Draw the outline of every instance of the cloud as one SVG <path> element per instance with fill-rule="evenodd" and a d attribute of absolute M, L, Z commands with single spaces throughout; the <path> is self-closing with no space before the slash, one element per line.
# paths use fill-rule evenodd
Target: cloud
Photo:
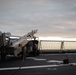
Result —
<path fill-rule="evenodd" d="M 17 35 L 23 35 L 25 33 L 29 32 L 30 30 L 37 29 L 39 30 L 38 35 L 41 36 L 55 36 L 59 37 L 57 36 L 66 37 L 76 37 L 76 35 L 73 34 L 74 33 L 76 34 L 76 24 L 75 26 L 76 22 L 75 23 L 76 19 L 76 1 L 74 0 L 68 0 L 70 1 L 66 0 L 0 0 L 0 30 L 4 32 L 4 31 L 6 32 L 10 32 Z"/>

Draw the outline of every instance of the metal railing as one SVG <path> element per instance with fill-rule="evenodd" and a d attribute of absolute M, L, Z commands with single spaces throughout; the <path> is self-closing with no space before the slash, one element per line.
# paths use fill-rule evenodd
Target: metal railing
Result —
<path fill-rule="evenodd" d="M 40 50 L 76 50 L 76 41 L 58 41 L 46 40 L 40 40 L 39 44 Z"/>

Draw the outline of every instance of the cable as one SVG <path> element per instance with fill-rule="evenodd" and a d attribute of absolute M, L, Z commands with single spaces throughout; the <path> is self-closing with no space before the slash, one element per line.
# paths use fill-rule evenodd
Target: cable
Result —
<path fill-rule="evenodd" d="M 16 74 L 21 68 L 20 66 L 19 69 L 18 69 L 14 72 L 10 75 L 12 75 Z"/>
<path fill-rule="evenodd" d="M 21 70 L 22 65 L 21 67 L 20 65 L 19 69 L 18 69 L 14 72 L 10 75 L 14 75 L 20 70 Z M 23 54 L 23 58 L 22 62 L 24 63 L 25 57 L 24 59 L 24 55 Z"/>

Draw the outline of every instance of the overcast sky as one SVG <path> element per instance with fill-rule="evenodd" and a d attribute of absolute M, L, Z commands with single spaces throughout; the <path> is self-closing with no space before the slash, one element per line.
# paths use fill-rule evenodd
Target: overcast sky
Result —
<path fill-rule="evenodd" d="M 38 29 L 38 36 L 44 36 L 48 37 L 46 36 L 57 37 L 72 37 L 76 38 L 76 0 L 0 0 L 0 31 L 5 32 L 11 32 L 11 34 L 19 35 L 23 35 L 27 33 L 32 30 Z"/>

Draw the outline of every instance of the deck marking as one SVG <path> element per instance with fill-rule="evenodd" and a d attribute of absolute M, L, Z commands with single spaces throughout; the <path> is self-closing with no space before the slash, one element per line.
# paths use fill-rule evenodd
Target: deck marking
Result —
<path fill-rule="evenodd" d="M 50 60 L 46 62 L 53 63 L 63 63 L 63 61 L 55 60 Z"/>
<path fill-rule="evenodd" d="M 33 59 L 33 60 L 37 58 L 33 57 L 28 57 L 25 59 Z"/>
<path fill-rule="evenodd" d="M 33 59 L 36 60 L 43 61 L 47 59 Z"/>
<path fill-rule="evenodd" d="M 5 68 L 0 68 L 0 71 L 8 70 L 12 70 L 23 69 L 29 69 L 40 68 L 44 68 L 53 67 L 66 66 L 70 66 L 70 64 L 61 64 L 59 65 L 43 65 L 35 66 L 31 66 L 21 67 L 17 67 Z M 76 63 L 71 63 L 72 65 L 76 65 Z"/>
<path fill-rule="evenodd" d="M 32 57 L 28 57 L 25 59 L 30 59 L 42 61 L 47 60 L 45 59 L 41 59 Z"/>

